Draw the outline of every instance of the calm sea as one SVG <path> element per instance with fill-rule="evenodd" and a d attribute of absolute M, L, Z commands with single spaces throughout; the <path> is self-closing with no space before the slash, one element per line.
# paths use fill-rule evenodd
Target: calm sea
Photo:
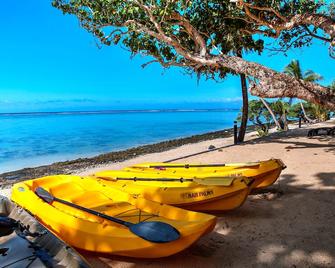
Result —
<path fill-rule="evenodd" d="M 111 151 L 120 150 L 140 145 L 155 143 L 161 141 L 214 131 L 232 127 L 233 122 L 238 114 L 238 110 L 161 110 L 131 111 L 80 112 L 37 113 L 17 114 L 0 114 L 0 173 L 17 169 L 73 159 L 81 157 L 88 157 Z"/>

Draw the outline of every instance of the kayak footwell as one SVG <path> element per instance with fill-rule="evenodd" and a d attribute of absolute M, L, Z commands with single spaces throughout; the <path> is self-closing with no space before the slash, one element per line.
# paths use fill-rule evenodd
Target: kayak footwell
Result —
<path fill-rule="evenodd" d="M 185 249 L 197 241 L 200 237 L 213 229 L 216 222 L 215 216 L 190 211 L 131 196 L 127 193 L 111 187 L 104 187 L 93 178 L 64 175 L 57 175 L 19 183 L 13 185 L 12 199 L 28 210 L 57 235 L 76 248 L 88 251 L 140 258 L 157 258 L 172 255 Z M 56 197 L 89 209 L 135 224 L 142 222 L 159 221 L 167 223 L 177 229 L 180 234 L 180 238 L 174 241 L 166 243 L 154 243 L 143 239 L 132 232 L 127 227 L 80 210 L 55 201 L 49 204 L 40 199 L 33 191 L 38 187 L 42 187 Z"/>

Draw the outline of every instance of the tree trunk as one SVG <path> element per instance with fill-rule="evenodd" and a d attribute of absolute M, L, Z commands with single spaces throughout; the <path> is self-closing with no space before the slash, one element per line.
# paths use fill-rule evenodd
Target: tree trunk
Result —
<path fill-rule="evenodd" d="M 335 94 L 331 89 L 312 82 L 300 80 L 283 73 L 264 66 L 255 62 L 245 60 L 240 57 L 222 54 L 218 55 L 212 55 L 208 54 L 204 57 L 199 54 L 184 48 L 176 39 L 166 35 L 162 30 L 156 32 L 141 26 L 137 32 L 145 32 L 151 36 L 173 47 L 177 53 L 184 58 L 183 62 L 164 62 L 160 59 L 157 60 L 165 67 L 171 66 L 190 67 L 196 69 L 203 65 L 209 67 L 214 71 L 220 68 L 227 68 L 238 74 L 244 74 L 255 79 L 249 86 L 249 90 L 252 95 L 264 98 L 279 98 L 283 97 L 304 99 L 303 100 L 318 104 L 331 110 L 335 109 Z M 196 41 L 202 37 L 197 35 Z M 196 42 L 199 46 L 204 42 Z"/>
<path fill-rule="evenodd" d="M 241 122 L 239 130 L 237 142 L 243 142 L 244 140 L 247 127 L 248 117 L 248 93 L 246 77 L 244 74 L 240 74 L 240 79 L 242 95 L 243 104 L 242 109 L 242 115 Z M 240 50 L 237 50 L 237 56 L 241 58 L 243 57 L 241 48 Z"/>
<path fill-rule="evenodd" d="M 283 125 L 282 129 L 285 131 L 288 131 L 289 130 L 288 123 L 287 119 L 286 110 L 284 110 L 282 115 L 281 117 L 282 123 L 283 121 Z"/>
<path fill-rule="evenodd" d="M 271 115 L 275 124 L 279 130 L 282 129 L 282 128 L 275 116 L 272 110 L 266 101 L 262 98 L 260 98 L 260 99 Z"/>
<path fill-rule="evenodd" d="M 177 66 L 198 71 L 203 67 L 214 74 L 221 68 L 227 68 L 238 74 L 244 74 L 253 78 L 255 82 L 249 83 L 249 89 L 251 94 L 262 98 L 267 98 L 294 97 L 320 105 L 331 110 L 335 109 L 335 95 L 329 88 L 310 82 L 300 80 L 257 63 L 245 60 L 236 56 L 220 53 L 211 53 L 212 46 L 207 45 L 207 37 L 191 24 L 185 12 L 169 11 L 172 16 L 167 16 L 163 21 L 162 16 L 156 16 L 156 5 L 146 5 L 140 1 L 130 1 L 136 3 L 137 8 L 141 9 L 146 15 L 142 18 L 133 17 L 129 19 L 125 17 L 124 19 L 113 15 L 114 9 L 107 9 L 103 12 L 95 6 L 95 1 L 78 1 L 82 4 L 77 4 L 77 1 L 66 1 L 56 0 L 54 4 L 57 8 L 62 9 L 64 13 L 76 14 L 80 20 L 83 27 L 94 34 L 105 44 L 111 34 L 110 32 L 107 37 L 103 35 L 101 29 L 108 27 L 114 28 L 121 31 L 122 35 L 129 35 L 132 33 L 145 34 L 150 36 L 155 39 L 158 43 L 163 43 L 171 48 L 175 55 L 173 60 L 169 60 L 163 55 L 154 53 L 150 55 L 156 59 L 150 62 L 160 62 L 164 67 Z M 311 14 L 306 13 L 293 16 L 288 21 L 284 20 L 287 25 L 280 24 L 284 31 L 293 27 L 315 25 L 316 28 L 322 30 L 331 37 L 329 39 L 331 44 L 335 45 L 335 21 L 332 17 L 321 14 Z M 185 32 L 194 43 L 194 49 L 184 45 L 174 33 L 174 31 L 166 31 L 164 24 L 170 24 L 172 29 L 177 26 L 181 27 L 180 31 Z M 81 15 L 81 8 L 78 6 L 85 7 L 92 7 L 93 11 L 104 13 L 100 19 L 91 19 L 90 15 Z M 266 26 L 272 23 L 271 28 L 275 28 L 277 20 L 268 20 L 266 15 Z M 151 54 L 144 47 L 143 50 L 136 50 L 135 53 L 142 52 L 145 54 Z M 243 7 L 245 1 L 239 0 L 240 5 Z M 140 40 L 135 37 L 130 37 L 133 41 Z M 180 5 L 176 5 L 176 9 L 181 9 Z M 258 7 L 258 10 L 264 10 L 264 7 Z M 122 5 L 116 4 L 116 9 Z M 129 31 L 123 32 L 125 27 Z M 109 20 L 111 16 L 111 22 L 104 22 Z M 257 18 L 257 21 L 262 20 L 262 18 Z M 126 5 L 131 4 L 126 1 Z M 252 9 L 252 5 L 247 5 Z M 262 28 L 262 25 L 256 24 Z M 156 18 L 160 18 L 159 22 Z"/>
<path fill-rule="evenodd" d="M 312 123 L 314 121 L 312 119 L 308 117 L 304 108 L 302 101 L 300 99 L 300 103 L 301 109 L 303 113 L 304 118 L 306 119 L 308 123 Z"/>
<path fill-rule="evenodd" d="M 289 114 L 289 108 L 290 108 L 292 104 L 293 98 L 290 98 L 288 104 L 289 106 L 287 110 L 284 104 L 283 104 L 283 108 L 281 118 L 281 120 L 283 124 L 282 129 L 286 131 L 289 130 L 288 122 L 287 117 L 288 112 Z M 282 99 L 279 100 L 283 103 L 285 103 L 286 102 Z"/>
<path fill-rule="evenodd" d="M 244 74 L 256 79 L 249 84 L 249 90 L 252 95 L 262 98 L 280 98 L 284 97 L 293 98 L 297 98 L 320 105 L 331 110 L 335 109 L 335 94 L 330 88 L 311 82 L 300 80 L 257 63 L 245 60 L 236 56 L 225 55 L 215 56 L 207 58 L 200 57 L 176 48 L 176 50 L 188 60 L 199 65 L 204 65 L 215 69 L 223 67 L 231 70 L 239 74 Z"/>
<path fill-rule="evenodd" d="M 241 74 L 240 76 L 242 95 L 243 104 L 242 109 L 242 115 L 240 127 L 238 137 L 238 142 L 243 142 L 244 140 L 245 135 L 247 127 L 248 117 L 248 96 L 247 85 L 246 76 L 243 74 Z"/>
<path fill-rule="evenodd" d="M 293 98 L 289 98 L 289 101 L 288 104 L 290 108 L 292 106 Z"/>
<path fill-rule="evenodd" d="M 330 88 L 324 87 L 318 84 L 297 79 L 283 73 L 278 72 L 254 62 L 250 62 L 240 58 L 232 56 L 224 56 L 222 60 L 221 66 L 232 69 L 238 73 L 242 73 L 255 78 L 259 81 L 253 82 L 249 85 L 249 90 L 252 95 L 264 98 L 276 98 L 285 97 L 294 98 L 294 97 L 318 104 L 324 107 L 331 109 L 335 109 L 335 95 Z"/>

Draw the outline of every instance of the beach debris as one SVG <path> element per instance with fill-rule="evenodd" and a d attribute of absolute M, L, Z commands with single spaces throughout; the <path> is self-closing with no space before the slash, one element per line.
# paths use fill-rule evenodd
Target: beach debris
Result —
<path fill-rule="evenodd" d="M 335 127 L 320 127 L 322 128 L 317 128 L 309 130 L 307 135 L 308 137 L 319 136 L 323 136 L 321 135 L 327 136 L 325 135 L 334 136 L 335 134 Z"/>
<path fill-rule="evenodd" d="M 255 194 L 261 199 L 268 200 L 266 201 L 271 201 L 281 197 L 284 193 L 284 191 L 280 189 L 273 188 L 269 188 L 267 189 L 263 189 L 255 191 Z"/>

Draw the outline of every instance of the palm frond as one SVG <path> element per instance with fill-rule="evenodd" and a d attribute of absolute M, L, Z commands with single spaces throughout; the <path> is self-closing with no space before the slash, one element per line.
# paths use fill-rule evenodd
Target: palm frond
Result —
<path fill-rule="evenodd" d="M 304 78 L 302 78 L 306 81 L 310 82 L 314 82 L 318 81 L 323 80 L 323 77 L 320 75 L 316 73 L 311 70 L 307 70 L 304 74 Z"/>
<path fill-rule="evenodd" d="M 294 77 L 297 79 L 303 79 L 302 71 L 301 69 L 300 62 L 297 60 L 292 60 L 284 69 L 284 73 Z"/>
<path fill-rule="evenodd" d="M 331 90 L 333 90 L 335 93 L 335 79 L 330 86 L 329 86 Z"/>

